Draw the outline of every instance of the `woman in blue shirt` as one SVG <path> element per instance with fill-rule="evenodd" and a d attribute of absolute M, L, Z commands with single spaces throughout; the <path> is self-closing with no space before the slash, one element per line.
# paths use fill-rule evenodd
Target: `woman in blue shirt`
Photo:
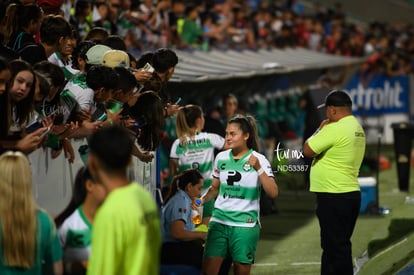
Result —
<path fill-rule="evenodd" d="M 203 183 L 203 177 L 197 169 L 189 169 L 174 177 L 170 185 L 170 189 L 168 194 L 165 199 L 162 214 L 162 231 L 163 235 L 162 248 L 161 263 L 171 265 L 189 265 L 201 268 L 203 249 L 202 242 L 206 237 L 206 232 L 194 232 L 195 226 L 191 220 L 191 204 L 193 199 L 200 196 Z"/>

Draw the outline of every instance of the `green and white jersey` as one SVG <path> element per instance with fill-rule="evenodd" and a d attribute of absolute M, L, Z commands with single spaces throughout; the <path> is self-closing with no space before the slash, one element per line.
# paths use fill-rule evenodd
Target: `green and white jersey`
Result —
<path fill-rule="evenodd" d="M 63 249 L 63 258 L 65 262 L 81 261 L 89 259 L 91 244 L 92 225 L 85 217 L 82 210 L 82 206 L 81 206 L 71 214 L 63 223 L 58 230 L 58 234 L 61 245 Z"/>
<path fill-rule="evenodd" d="M 61 97 L 66 95 L 63 92 L 68 91 L 73 95 L 75 100 L 76 100 L 78 107 L 78 111 L 83 110 L 90 110 L 91 106 L 94 106 L 94 91 L 90 88 L 89 87 L 86 82 L 86 74 L 81 73 L 72 78 L 72 80 L 68 82 L 63 91 L 62 92 Z"/>
<path fill-rule="evenodd" d="M 72 61 L 70 58 L 67 63 L 64 62 L 59 52 L 55 52 L 50 56 L 48 57 L 48 61 L 59 66 L 63 71 L 65 76 L 65 80 L 68 80 L 72 78 L 75 74 L 79 73 L 79 71 L 72 68 Z"/>
<path fill-rule="evenodd" d="M 125 16 L 127 12 L 126 11 L 122 11 L 117 21 L 117 29 L 118 33 L 117 34 L 123 39 L 125 39 L 127 36 L 128 31 L 133 27 L 133 25 L 129 19 Z"/>
<path fill-rule="evenodd" d="M 245 227 L 253 227 L 258 223 L 260 224 L 259 218 L 261 185 L 260 184 L 258 173 L 248 162 L 250 155 L 253 154 L 257 157 L 266 174 L 271 177 L 274 177 L 270 163 L 263 155 L 251 149 L 239 160 L 234 159 L 231 149 L 218 153 L 214 162 L 214 166 L 213 177 L 220 179 L 220 187 L 218 195 L 215 202 L 213 213 L 211 220 L 212 221 L 227 225 Z"/>
<path fill-rule="evenodd" d="M 225 142 L 224 138 L 216 134 L 211 133 L 199 132 L 193 139 L 187 138 L 188 143 L 184 146 L 180 145 L 179 139 L 175 140 L 171 148 L 170 154 L 170 158 L 178 159 L 179 173 L 190 168 L 197 168 L 203 177 L 204 181 L 204 189 L 208 188 L 211 184 L 214 158 L 214 149 L 222 149 Z"/>
<path fill-rule="evenodd" d="M 96 105 L 94 99 L 95 93 L 86 83 L 86 74 L 82 73 L 74 76 L 67 84 L 63 90 L 60 95 L 60 99 L 61 103 L 65 110 L 64 115 L 64 121 L 67 121 L 69 117 L 72 112 L 78 112 L 82 110 L 87 110 L 94 114 L 97 110 Z M 104 112 L 105 117 L 101 119 L 93 119 L 101 121 L 106 118 L 106 114 Z"/>

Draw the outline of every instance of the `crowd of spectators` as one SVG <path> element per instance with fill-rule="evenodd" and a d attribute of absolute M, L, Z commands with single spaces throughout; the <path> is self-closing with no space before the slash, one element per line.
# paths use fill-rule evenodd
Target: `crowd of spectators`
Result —
<path fill-rule="evenodd" d="M 390 76 L 403 75 L 413 71 L 414 30 L 411 25 L 403 23 L 391 23 L 371 22 L 365 27 L 351 22 L 340 3 L 331 8 L 324 7 L 318 3 L 306 9 L 300 1 L 232 0 L 88 0 L 41 0 L 33 1 L 21 0 L 19 1 L 2 1 L 0 11 L 0 55 L 10 61 L 20 57 L 32 65 L 47 60 L 63 69 L 65 81 L 69 81 L 75 75 L 80 72 L 85 72 L 85 54 L 92 45 L 101 44 L 109 48 L 127 53 L 132 68 L 142 68 L 152 57 L 149 53 L 161 48 L 197 50 L 222 49 L 251 49 L 301 47 L 334 55 L 366 57 L 367 62 L 363 63 L 359 71 L 362 85 L 368 84 L 375 74 L 384 73 Z M 159 87 L 155 88 L 156 80 L 150 84 L 151 88 L 164 93 L 167 89 Z M 63 83 L 60 79 L 53 87 L 64 87 Z M 19 113 L 21 120 L 28 119 L 28 114 Z M 164 106 L 170 99 L 161 95 Z M 137 81 L 143 75 L 135 74 Z M 38 72 L 39 83 L 43 74 Z M 56 92 L 48 96 L 51 101 Z M 39 102 L 32 107 L 39 109 Z M 143 64 L 137 64 L 136 58 Z M 46 96 L 47 92 L 37 97 Z M 53 17 L 45 15 L 59 15 Z"/>
<path fill-rule="evenodd" d="M 226 49 L 235 49 L 246 48 L 255 49 L 276 47 L 280 48 L 291 47 L 303 47 L 318 51 L 344 56 L 375 56 L 370 62 L 373 70 L 381 69 L 392 75 L 407 73 L 412 70 L 412 53 L 414 46 L 414 31 L 411 25 L 404 23 L 365 22 L 368 26 L 351 23 L 341 4 L 337 3 L 334 7 L 324 7 L 319 3 L 313 4 L 312 8 L 305 9 L 301 1 L 291 0 L 268 1 L 264 0 L 156 0 L 38 0 L 37 3 L 46 14 L 60 14 L 72 25 L 74 37 L 78 43 L 85 39 L 90 30 L 120 37 L 125 42 L 126 50 L 137 57 L 144 52 L 162 47 L 207 50 L 211 48 Z M 7 1 L 3 1 L 3 6 L 1 11 L 3 44 L 12 48 L 16 46 L 15 37 L 11 37 L 13 31 L 12 20 L 18 20 L 25 24 L 23 18 L 31 18 L 23 14 L 17 14 L 6 5 Z M 33 1 L 21 0 L 21 4 L 33 4 Z M 32 11 L 30 15 L 36 15 L 38 11 Z"/>

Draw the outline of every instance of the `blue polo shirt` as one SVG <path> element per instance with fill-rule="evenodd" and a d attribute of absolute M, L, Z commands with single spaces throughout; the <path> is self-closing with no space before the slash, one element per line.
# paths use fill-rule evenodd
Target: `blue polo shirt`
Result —
<path fill-rule="evenodd" d="M 194 231 L 195 225 L 191 221 L 191 207 L 192 199 L 183 191 L 179 189 L 170 199 L 164 207 L 162 211 L 162 243 L 171 242 L 180 242 L 172 238 L 171 233 L 172 223 L 177 220 L 182 220 L 186 223 L 184 229 L 188 231 Z"/>

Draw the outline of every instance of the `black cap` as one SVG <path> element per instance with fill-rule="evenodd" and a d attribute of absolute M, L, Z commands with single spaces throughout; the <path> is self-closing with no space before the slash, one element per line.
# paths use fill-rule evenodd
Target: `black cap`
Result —
<path fill-rule="evenodd" d="M 328 106 L 352 106 L 352 102 L 350 97 L 349 96 L 345 91 L 339 90 L 333 90 L 327 95 L 325 99 L 325 103 L 322 104 L 317 107 L 319 109 Z"/>

